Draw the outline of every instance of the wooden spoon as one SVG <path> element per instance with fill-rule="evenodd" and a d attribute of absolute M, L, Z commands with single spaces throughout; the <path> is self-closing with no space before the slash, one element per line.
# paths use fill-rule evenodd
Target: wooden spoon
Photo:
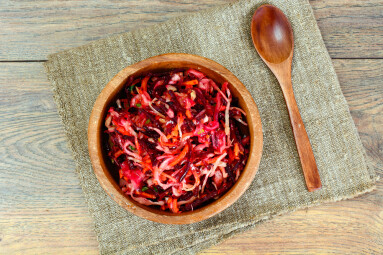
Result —
<path fill-rule="evenodd" d="M 262 5 L 254 13 L 251 24 L 251 34 L 254 45 L 259 55 L 275 75 L 279 82 L 285 99 L 296 144 L 302 167 L 307 187 L 310 192 L 321 188 L 321 183 L 320 178 L 315 160 L 308 136 L 305 129 L 294 95 L 291 78 L 291 70 L 294 44 L 293 33 L 291 26 L 287 18 L 281 10 L 271 5 Z"/>

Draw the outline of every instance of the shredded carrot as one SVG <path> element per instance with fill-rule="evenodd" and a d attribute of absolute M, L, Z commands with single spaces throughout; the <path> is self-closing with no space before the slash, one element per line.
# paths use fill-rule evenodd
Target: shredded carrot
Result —
<path fill-rule="evenodd" d="M 166 202 L 168 208 L 172 211 L 173 211 L 172 200 L 173 200 L 172 197 L 169 197 Z"/>
<path fill-rule="evenodd" d="M 199 81 L 195 79 L 196 80 L 192 80 L 188 81 L 182 83 L 182 85 L 187 86 L 191 86 L 199 84 Z"/>
<path fill-rule="evenodd" d="M 173 147 L 178 145 L 175 143 L 167 142 L 163 142 L 161 139 L 160 143 L 162 146 Z"/>
<path fill-rule="evenodd" d="M 186 113 L 186 116 L 190 119 L 193 117 L 189 109 L 187 109 L 185 113 Z"/>
<path fill-rule="evenodd" d="M 145 166 L 145 168 L 141 171 L 144 173 L 145 173 L 150 170 L 152 169 L 147 166 Z"/>
<path fill-rule="evenodd" d="M 177 199 L 174 198 L 172 201 L 172 205 L 173 211 L 174 213 L 178 213 L 179 211 L 178 204 L 177 203 Z"/>
<path fill-rule="evenodd" d="M 114 154 L 115 159 L 116 158 L 117 158 L 123 154 L 125 153 L 121 150 L 120 150 L 118 151 Z"/>
<path fill-rule="evenodd" d="M 187 144 L 182 151 L 169 165 L 171 167 L 175 166 L 176 165 L 183 160 L 183 159 L 186 155 L 189 149 L 189 147 Z"/>
<path fill-rule="evenodd" d="M 142 80 L 141 84 L 141 88 L 143 92 L 146 92 L 147 90 L 147 84 L 150 77 L 151 76 L 147 76 Z"/>
<path fill-rule="evenodd" d="M 182 135 L 182 139 L 186 139 L 185 138 L 190 136 L 190 137 L 194 135 L 193 132 L 189 132 L 191 133 L 185 133 Z"/>
<path fill-rule="evenodd" d="M 238 158 L 239 154 L 239 148 L 238 143 L 235 143 L 234 146 L 234 154 L 235 158 Z"/>
<path fill-rule="evenodd" d="M 125 135 L 130 135 L 130 133 L 129 132 L 125 130 L 125 128 L 121 126 L 117 126 L 116 129 L 118 131 L 122 134 Z"/>
<path fill-rule="evenodd" d="M 140 196 L 151 199 L 155 199 L 156 197 L 155 195 L 144 192 L 139 191 L 135 191 L 134 193 L 139 196 Z"/>

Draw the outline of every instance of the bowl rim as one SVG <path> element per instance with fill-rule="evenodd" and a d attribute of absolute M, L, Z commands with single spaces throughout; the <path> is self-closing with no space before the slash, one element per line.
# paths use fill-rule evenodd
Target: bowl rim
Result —
<path fill-rule="evenodd" d="M 254 178 L 259 166 L 262 154 L 263 146 L 263 135 L 260 115 L 257 107 L 250 93 L 247 89 L 236 76 L 223 66 L 214 61 L 207 58 L 196 55 L 183 53 L 168 53 L 148 58 L 126 67 L 116 74 L 107 84 L 101 92 L 95 102 L 89 119 L 88 132 L 88 148 L 93 170 L 101 186 L 110 197 L 122 207 L 135 215 L 148 220 L 160 223 L 171 224 L 189 224 L 201 221 L 209 218 L 219 213 L 227 208 L 237 201 L 250 185 Z M 104 120 L 103 112 L 106 107 L 107 102 L 123 89 L 126 79 L 143 69 L 159 63 L 173 62 L 180 61 L 185 62 L 202 67 L 218 74 L 231 84 L 238 92 L 245 103 L 245 111 L 247 115 L 247 121 L 253 123 L 251 130 L 249 124 L 250 138 L 250 150 L 247 162 L 239 178 L 236 182 L 223 196 L 209 204 L 194 211 L 186 212 L 179 214 L 156 210 L 147 206 L 138 204 L 122 192 L 118 185 L 113 181 L 104 161 L 103 157 L 102 140 L 100 132 L 102 128 Z"/>

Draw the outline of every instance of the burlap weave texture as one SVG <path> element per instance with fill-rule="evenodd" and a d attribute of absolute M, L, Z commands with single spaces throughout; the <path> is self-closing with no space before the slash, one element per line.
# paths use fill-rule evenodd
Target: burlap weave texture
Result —
<path fill-rule="evenodd" d="M 250 23 L 252 14 L 264 1 L 243 0 L 201 12 L 179 17 L 157 25 L 100 40 L 84 46 L 51 55 L 45 65 L 48 77 L 52 84 L 57 105 L 76 164 L 77 170 L 90 212 L 94 220 L 101 254 L 193 254 L 228 237 L 252 227 L 261 220 L 283 213 L 325 202 L 350 198 L 368 191 L 374 187 L 376 176 L 366 161 L 366 156 L 339 85 L 336 75 L 311 9 L 307 0 L 295 0 L 291 1 L 275 0 L 267 1 L 283 10 L 291 22 L 294 31 L 295 45 L 292 76 L 295 96 L 313 148 L 323 185 L 322 190 L 311 193 L 307 192 L 284 100 L 278 82 L 256 53 L 250 37 Z M 251 93 L 260 111 L 264 135 L 264 150 L 259 170 L 250 188 L 234 205 L 218 215 L 202 222 L 183 226 L 158 224 L 137 217 L 121 208 L 104 192 L 93 173 L 87 151 L 87 129 L 90 112 L 100 91 L 115 74 L 128 65 L 152 56 L 172 52 L 192 53 L 209 58 L 225 66 L 239 78 Z"/>

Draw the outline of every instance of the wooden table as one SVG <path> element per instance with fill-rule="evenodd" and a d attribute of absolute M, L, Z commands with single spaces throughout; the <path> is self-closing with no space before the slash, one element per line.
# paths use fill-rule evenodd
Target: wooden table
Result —
<path fill-rule="evenodd" d="M 98 246 L 92 224 L 75 171 L 75 167 L 64 136 L 62 127 L 42 65 L 48 54 L 79 45 L 104 37 L 166 20 L 171 17 L 228 2 L 224 0 L 124 1 L 20 1 L 0 0 L 0 205 L 0 254 L 59 254 L 66 253 L 97 254 Z M 383 0 L 311 0 L 311 4 L 340 81 L 343 92 L 349 104 L 351 113 L 373 166 L 379 175 L 383 174 L 383 21 Z M 350 253 L 381 254 L 383 249 L 383 180 L 377 183 L 377 190 L 357 198 L 336 203 L 326 204 L 275 218 L 246 233 L 237 236 L 205 251 L 201 254 L 307 253 Z"/>

